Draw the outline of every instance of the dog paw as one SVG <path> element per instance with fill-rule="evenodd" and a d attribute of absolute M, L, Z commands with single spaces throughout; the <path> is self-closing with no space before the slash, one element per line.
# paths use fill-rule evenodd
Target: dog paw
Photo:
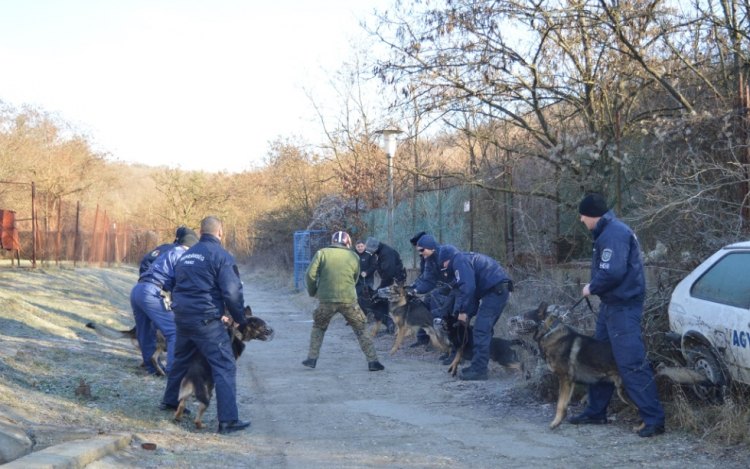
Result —
<path fill-rule="evenodd" d="M 638 432 L 645 427 L 645 422 L 641 422 L 640 425 L 634 426 L 632 430 L 632 431 L 636 433 Z"/>
<path fill-rule="evenodd" d="M 200 422 L 196 422 L 195 425 L 197 429 L 201 430 L 206 428 L 206 425 Z"/>
<path fill-rule="evenodd" d="M 390 355 L 394 355 L 397 351 L 399 349 L 394 349 L 396 348 L 392 349 L 391 348 Z"/>

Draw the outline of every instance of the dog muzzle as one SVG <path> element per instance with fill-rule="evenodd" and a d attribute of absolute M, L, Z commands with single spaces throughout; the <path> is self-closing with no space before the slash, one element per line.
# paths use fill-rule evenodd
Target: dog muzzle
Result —
<path fill-rule="evenodd" d="M 391 287 L 386 287 L 378 289 L 377 294 L 379 298 L 389 299 L 393 299 L 396 295 L 394 291 Z"/>
<path fill-rule="evenodd" d="M 537 329 L 538 325 L 534 320 L 527 319 L 523 315 L 519 316 L 515 316 L 508 319 L 508 329 L 510 333 L 518 335 L 524 335 L 533 334 Z"/>

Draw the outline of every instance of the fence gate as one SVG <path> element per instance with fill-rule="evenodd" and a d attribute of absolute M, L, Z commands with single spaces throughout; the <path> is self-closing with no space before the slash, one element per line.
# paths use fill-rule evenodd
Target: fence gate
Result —
<path fill-rule="evenodd" d="M 294 262 L 295 288 L 300 290 L 305 288 L 305 283 L 304 276 L 307 268 L 315 252 L 328 244 L 328 230 L 308 230 L 306 231 L 296 231 L 294 235 Z"/>

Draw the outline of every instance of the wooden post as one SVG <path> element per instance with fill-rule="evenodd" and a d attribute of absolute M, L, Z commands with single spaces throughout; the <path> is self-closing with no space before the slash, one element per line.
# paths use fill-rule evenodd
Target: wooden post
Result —
<path fill-rule="evenodd" d="M 79 223 L 80 205 L 80 201 L 77 201 L 76 218 L 75 226 L 74 241 L 73 258 L 73 262 L 74 268 L 76 267 L 79 241 Z"/>
<path fill-rule="evenodd" d="M 62 203 L 61 200 L 61 196 L 58 196 L 58 207 L 57 228 L 56 251 L 56 266 L 59 267 L 60 261 L 61 237 L 61 207 Z"/>
<path fill-rule="evenodd" d="M 615 116 L 615 136 L 617 148 L 616 155 L 617 153 L 616 172 L 616 197 L 617 217 L 623 217 L 622 208 L 622 200 L 621 175 L 622 171 L 621 156 L 621 133 L 620 112 L 617 108 Z"/>
<path fill-rule="evenodd" d="M 99 213 L 99 205 L 97 204 L 95 215 L 95 219 L 92 237 L 91 238 L 91 246 L 90 250 L 88 263 L 91 264 L 94 262 L 94 255 L 96 251 L 94 248 L 96 244 L 97 227 L 98 223 Z"/>
<path fill-rule="evenodd" d="M 107 247 L 106 242 L 107 238 L 108 226 L 107 214 L 105 210 L 103 217 L 103 223 L 102 230 L 100 236 L 99 251 L 97 252 L 98 260 L 98 264 L 99 268 L 102 268 L 104 258 L 107 252 Z"/>
<path fill-rule="evenodd" d="M 119 235 L 117 226 L 117 222 L 115 220 L 114 225 L 114 259 L 115 265 L 119 265 L 120 261 L 119 250 Z"/>
<path fill-rule="evenodd" d="M 36 268 L 36 251 L 37 247 L 36 240 L 37 233 L 36 218 L 36 206 L 35 202 L 36 194 L 35 183 L 33 182 L 31 183 L 32 191 L 32 268 Z"/>
<path fill-rule="evenodd" d="M 127 226 L 126 226 L 124 234 L 123 247 L 123 258 L 125 262 L 127 262 L 128 250 L 128 246 L 130 242 L 130 231 Z"/>

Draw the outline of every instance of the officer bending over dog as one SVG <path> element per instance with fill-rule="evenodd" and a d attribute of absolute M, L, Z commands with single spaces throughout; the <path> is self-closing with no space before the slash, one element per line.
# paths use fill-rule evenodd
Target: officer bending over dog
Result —
<path fill-rule="evenodd" d="M 181 226 L 176 230 L 174 242 L 160 245 L 152 250 L 142 258 L 139 267 L 139 276 L 146 272 L 159 255 L 172 249 L 178 245 L 178 241 L 185 234 L 186 226 Z M 189 230 L 194 234 L 195 231 Z"/>
<path fill-rule="evenodd" d="M 420 232 L 410 239 L 418 251 L 421 259 L 420 264 L 420 276 L 406 289 L 418 295 L 424 295 L 421 300 L 425 307 L 430 310 L 434 318 L 440 318 L 440 308 L 445 299 L 439 294 L 439 283 L 442 283 L 443 276 L 438 261 L 440 246 L 432 236 L 424 232 Z M 421 328 L 417 335 L 417 339 L 415 343 L 411 344 L 411 347 L 429 344 L 429 335 Z"/>
<path fill-rule="evenodd" d="M 172 292 L 174 284 L 174 269 L 177 261 L 187 250 L 199 241 L 194 231 L 188 228 L 182 227 L 177 231 L 183 234 L 175 243 L 176 247 L 170 248 L 161 253 L 140 276 L 138 282 L 131 291 L 130 300 L 136 324 L 136 333 L 146 369 L 150 375 L 159 372 L 150 361 L 156 350 L 156 332 L 155 327 L 161 331 L 167 341 L 167 363 L 164 371 L 168 374 L 174 360 L 174 354 L 176 333 L 173 313 L 169 308 L 163 292 Z"/>
<path fill-rule="evenodd" d="M 472 252 L 460 252 L 453 245 L 444 245 L 439 252 L 439 262 L 448 273 L 448 278 L 455 281 L 454 290 L 456 297 L 453 313 L 458 320 L 468 324 L 472 317 L 476 316 L 473 328 L 474 349 L 471 365 L 461 370 L 459 380 L 487 380 L 490 345 L 494 328 L 508 300 L 512 287 L 512 282 L 502 267 L 496 261 L 485 255 Z"/>
<path fill-rule="evenodd" d="M 190 363 L 198 351 L 205 356 L 211 368 L 215 386 L 219 424 L 218 433 L 223 434 L 241 430 L 249 426 L 251 421 L 239 420 L 236 399 L 236 365 L 227 332 L 222 320 L 225 310 L 229 312 L 240 333 L 244 333 L 247 326 L 244 310 L 244 296 L 238 268 L 232 255 L 221 246 L 223 231 L 221 221 L 216 217 L 210 216 L 202 219 L 200 241 L 178 260 L 175 271 L 175 284 L 172 295 L 172 303 L 177 331 L 173 365 L 168 376 L 167 385 L 160 410 L 173 410 L 177 408 L 180 384 L 188 369 Z"/>
<path fill-rule="evenodd" d="M 399 254 L 396 250 L 373 237 L 369 237 L 365 243 L 365 247 L 368 252 L 376 256 L 376 268 L 380 278 L 380 282 L 376 290 L 393 285 L 397 283 L 402 284 L 406 281 L 406 272 Z M 389 333 L 395 333 L 395 324 L 389 314 L 385 314 L 382 320 L 385 322 Z M 388 305 L 389 310 L 391 305 Z"/>
<path fill-rule="evenodd" d="M 316 252 L 311 261 L 305 275 L 306 285 L 309 295 L 318 299 L 320 303 L 313 313 L 313 321 L 308 358 L 301 363 L 310 368 L 316 367 L 325 333 L 332 318 L 336 313 L 340 313 L 351 327 L 368 362 L 369 371 L 383 371 L 384 367 L 379 361 L 370 337 L 366 332 L 366 317 L 358 305 L 355 285 L 360 277 L 358 256 L 351 251 L 351 241 L 347 232 L 339 231 L 332 235 L 331 245 Z"/>
<path fill-rule="evenodd" d="M 608 209 L 605 199 L 600 194 L 590 194 L 580 201 L 579 208 L 582 223 L 593 233 L 594 249 L 591 267 L 591 282 L 583 287 L 583 296 L 598 295 L 601 301 L 594 337 L 598 340 L 610 341 L 616 364 L 628 395 L 637 405 L 645 426 L 637 433 L 644 438 L 665 433 L 665 414 L 658 396 L 653 373 L 646 358 L 645 347 L 642 340 L 641 321 L 646 289 L 644 267 L 639 243 L 633 231 Z M 589 404 L 581 414 L 569 419 L 570 424 L 607 424 L 606 411 L 615 387 L 610 383 L 599 383 L 589 386 Z"/>

